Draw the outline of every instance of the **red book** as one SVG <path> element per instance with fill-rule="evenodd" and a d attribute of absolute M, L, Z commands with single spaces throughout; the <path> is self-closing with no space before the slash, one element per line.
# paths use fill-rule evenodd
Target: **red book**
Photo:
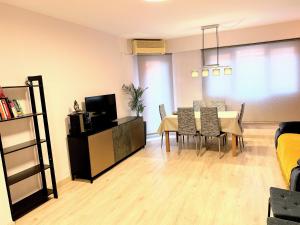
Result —
<path fill-rule="evenodd" d="M 1 99 L 2 103 L 6 116 L 7 119 L 11 119 L 12 118 L 10 112 L 10 111 L 7 104 L 6 99 L 2 99 L 2 101 Z"/>
<path fill-rule="evenodd" d="M 2 104 L 2 102 L 0 99 L 0 111 L 2 119 L 3 120 L 7 119 L 6 115 L 5 114 L 4 108 Z"/>

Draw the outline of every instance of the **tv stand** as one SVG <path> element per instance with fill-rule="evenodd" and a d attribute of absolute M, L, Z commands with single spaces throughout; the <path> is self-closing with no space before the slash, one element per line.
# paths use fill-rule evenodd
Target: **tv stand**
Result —
<path fill-rule="evenodd" d="M 110 169 L 117 164 L 142 148 L 146 145 L 145 136 L 145 124 L 142 117 L 126 117 L 114 121 L 108 126 L 87 130 L 77 135 L 68 135 L 68 142 L 70 159 L 72 179 L 78 178 L 91 180 L 91 182 L 100 175 Z"/>

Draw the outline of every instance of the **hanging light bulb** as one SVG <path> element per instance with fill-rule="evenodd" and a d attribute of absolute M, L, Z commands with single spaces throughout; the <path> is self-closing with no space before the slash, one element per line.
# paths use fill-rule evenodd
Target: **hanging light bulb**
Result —
<path fill-rule="evenodd" d="M 199 77 L 199 72 L 197 70 L 193 70 L 191 74 L 193 78 Z"/>
<path fill-rule="evenodd" d="M 218 68 L 213 68 L 212 70 L 212 74 L 215 76 L 220 76 L 220 69 Z"/>
<path fill-rule="evenodd" d="M 232 68 L 230 67 L 225 67 L 224 70 L 224 75 L 232 75 Z"/>
<path fill-rule="evenodd" d="M 205 68 L 203 68 L 202 71 L 202 77 L 207 77 L 209 74 L 209 69 Z"/>

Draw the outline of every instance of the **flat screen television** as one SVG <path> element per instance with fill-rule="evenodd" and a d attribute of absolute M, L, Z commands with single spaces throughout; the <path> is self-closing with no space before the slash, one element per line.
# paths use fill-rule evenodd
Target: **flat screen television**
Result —
<path fill-rule="evenodd" d="M 96 116 L 103 121 L 106 120 L 104 121 L 110 122 L 116 119 L 117 119 L 117 110 L 116 105 L 115 94 L 110 94 L 108 95 L 94 96 L 90 97 L 86 97 L 85 100 L 86 111 L 88 112 L 92 112 L 94 116 Z"/>

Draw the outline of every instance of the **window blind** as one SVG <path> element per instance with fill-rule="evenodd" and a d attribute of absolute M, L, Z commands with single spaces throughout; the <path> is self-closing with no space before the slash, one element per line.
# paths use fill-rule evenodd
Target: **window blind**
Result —
<path fill-rule="evenodd" d="M 243 46 L 221 48 L 219 56 L 221 65 L 230 65 L 233 69 L 233 74 L 228 76 L 221 72 L 221 76 L 214 76 L 210 74 L 208 77 L 203 77 L 202 85 L 203 95 L 206 100 L 215 99 L 224 99 L 229 110 L 239 110 L 241 103 L 245 102 L 245 121 L 258 122 L 269 122 L 295 120 L 300 120 L 300 47 L 300 39 Z M 216 51 L 213 49 L 205 50 L 205 58 L 208 64 L 215 63 L 216 57 Z"/>

